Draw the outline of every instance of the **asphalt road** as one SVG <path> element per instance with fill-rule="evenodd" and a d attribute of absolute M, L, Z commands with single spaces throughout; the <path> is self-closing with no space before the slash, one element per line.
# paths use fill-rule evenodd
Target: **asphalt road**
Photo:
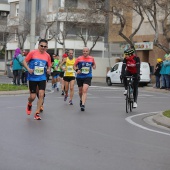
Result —
<path fill-rule="evenodd" d="M 44 112 L 41 114 L 42 120 L 38 121 L 33 119 L 34 112 L 36 108 L 36 100 L 33 105 L 33 112 L 30 116 L 26 115 L 25 110 L 28 94 L 5 96 L 0 96 L 1 100 L 0 105 L 1 110 L 0 115 L 0 170 L 78 170 L 169 170 L 170 164 L 170 150 L 169 145 L 170 135 L 170 131 L 147 123 L 144 119 L 158 112 L 169 108 L 169 92 L 165 93 L 158 93 L 145 91 L 142 87 L 139 91 L 138 108 L 133 110 L 133 112 L 128 114 L 125 111 L 125 100 L 123 94 L 123 87 L 115 86 L 108 87 L 106 86 L 98 86 L 95 82 L 89 89 L 85 112 L 81 112 L 79 106 L 79 100 L 77 87 L 75 86 L 74 106 L 69 106 L 68 101 L 64 102 L 60 92 L 55 91 L 46 95 L 44 107 Z"/>

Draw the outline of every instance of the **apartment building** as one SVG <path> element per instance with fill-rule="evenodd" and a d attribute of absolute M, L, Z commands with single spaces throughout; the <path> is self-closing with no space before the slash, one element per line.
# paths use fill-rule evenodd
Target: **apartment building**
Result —
<path fill-rule="evenodd" d="M 144 20 L 139 30 L 135 35 L 133 38 L 135 45 L 136 51 L 141 60 L 142 61 L 150 63 L 152 70 L 153 71 L 156 64 L 156 60 L 157 58 L 161 58 L 163 59 L 164 54 L 166 53 L 162 50 L 154 46 L 154 39 L 155 33 L 150 23 L 149 24 L 148 16 L 144 13 L 143 12 Z M 120 30 L 120 19 L 116 16 L 112 14 L 110 15 L 109 16 L 109 39 L 108 39 L 110 46 L 110 57 L 113 58 L 118 57 L 118 58 L 122 56 L 125 46 L 128 45 L 126 41 L 122 37 L 118 35 L 118 31 Z M 121 14 L 125 16 L 127 20 L 126 21 L 126 27 L 125 27 L 123 32 L 127 37 L 132 34 L 132 33 L 138 26 L 140 19 L 140 15 L 138 14 L 133 10 L 129 8 L 124 10 L 122 8 Z M 165 40 L 163 36 L 163 31 L 161 26 L 162 22 L 162 18 L 164 14 L 165 13 L 158 8 L 157 10 L 158 28 L 159 32 L 158 33 L 159 39 L 164 46 L 168 47 L 169 45 Z M 110 10 L 114 10 L 112 8 L 114 5 L 112 0 L 109 0 L 109 1 Z"/>
<path fill-rule="evenodd" d="M 6 41 L 6 37 L 8 33 L 7 26 L 7 17 L 9 13 L 9 10 L 10 8 L 7 0 L 0 0 L 0 50 L 1 50 L 5 47 Z M 0 52 L 0 59 L 4 59 L 4 54 L 3 56 Z"/>
<path fill-rule="evenodd" d="M 96 37 L 99 37 L 91 53 L 92 56 L 94 56 L 98 67 L 94 72 L 94 77 L 105 78 L 106 74 L 106 70 L 109 66 L 110 60 L 106 54 L 105 51 L 104 37 L 105 33 L 99 30 L 100 26 L 105 26 L 105 16 L 100 13 L 95 14 L 95 16 L 89 15 L 88 10 L 91 11 L 92 7 L 96 7 L 99 5 L 96 0 L 93 1 L 83 0 L 36 0 L 36 12 L 37 16 L 36 21 L 36 39 L 38 43 L 39 38 L 44 38 L 48 39 L 48 53 L 58 53 L 61 57 L 65 49 L 74 49 L 75 53 L 75 58 L 82 54 L 82 49 L 85 45 L 90 48 L 95 42 Z M 10 14 L 8 17 L 8 26 L 12 33 L 12 37 L 7 44 L 8 58 L 11 58 L 15 49 L 20 45 L 19 43 L 23 44 L 23 49 L 30 50 L 30 38 L 29 31 L 30 25 L 27 23 L 30 23 L 31 9 L 31 0 L 8 0 L 10 7 Z M 18 39 L 22 37 L 27 37 L 24 39 Z M 37 48 L 37 43 L 36 43 L 34 48 Z M 58 39 L 58 41 L 55 40 Z"/>

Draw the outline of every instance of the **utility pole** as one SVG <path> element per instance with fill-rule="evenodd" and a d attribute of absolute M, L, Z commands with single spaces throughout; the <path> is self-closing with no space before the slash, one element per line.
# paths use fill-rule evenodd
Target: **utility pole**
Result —
<path fill-rule="evenodd" d="M 36 13 L 36 0 L 32 0 L 31 7 L 31 24 L 30 39 L 30 50 L 33 50 L 35 47 L 35 27 Z"/>
<path fill-rule="evenodd" d="M 108 13 L 110 6 L 110 0 L 105 0 L 105 8 L 106 12 L 105 16 L 106 14 L 105 19 L 105 30 L 104 41 L 105 53 L 109 60 L 109 67 L 111 67 L 110 54 L 110 47 L 108 38 L 109 34 L 109 18 L 110 20 L 109 15 L 109 11 Z"/>

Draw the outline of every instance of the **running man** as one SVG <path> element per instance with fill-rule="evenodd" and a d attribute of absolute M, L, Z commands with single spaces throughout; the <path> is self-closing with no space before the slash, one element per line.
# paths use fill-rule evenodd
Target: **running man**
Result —
<path fill-rule="evenodd" d="M 62 91 L 61 95 L 64 95 L 64 82 L 63 78 L 64 76 L 65 64 L 62 64 L 62 66 L 60 66 L 61 70 L 60 75 L 60 79 L 61 89 Z M 62 63 L 65 59 L 66 61 L 66 59 L 68 55 L 63 54 L 62 59 Z"/>
<path fill-rule="evenodd" d="M 72 101 L 74 93 L 75 76 L 75 70 L 73 68 L 75 62 L 75 58 L 73 56 L 73 50 L 69 50 L 68 55 L 68 56 L 66 59 L 65 57 L 63 61 L 60 65 L 60 67 L 64 72 L 64 76 L 63 78 L 64 82 L 65 94 L 64 101 L 66 101 L 68 96 L 68 92 L 70 88 L 70 96 L 69 105 L 73 105 L 73 101 Z M 65 68 L 62 66 L 65 65 Z"/>
<path fill-rule="evenodd" d="M 28 103 L 27 105 L 26 112 L 29 116 L 31 114 L 32 108 L 32 102 L 35 100 L 36 96 L 37 87 L 39 90 L 39 95 L 38 93 L 39 98 L 38 98 L 36 111 L 34 117 L 34 119 L 39 120 L 41 120 L 41 118 L 39 115 L 41 107 L 43 103 L 46 85 L 46 82 L 47 78 L 46 73 L 49 74 L 50 74 L 51 64 L 51 60 L 50 56 L 46 51 L 48 47 L 48 43 L 47 40 L 43 39 L 42 38 L 39 42 L 38 49 L 36 50 L 32 50 L 26 57 L 23 62 L 24 67 L 28 70 L 28 81 L 30 93 L 30 95 L 28 99 Z"/>
<path fill-rule="evenodd" d="M 122 69 L 121 74 L 121 79 L 123 79 L 125 89 L 124 94 L 125 96 L 127 93 L 127 80 L 126 76 L 132 76 L 132 74 L 134 78 L 133 85 L 134 90 L 133 93 L 134 100 L 133 104 L 133 108 L 137 108 L 137 104 L 138 90 L 138 86 L 140 78 L 140 58 L 135 55 L 134 52 L 135 52 L 134 49 L 129 49 L 124 52 L 125 56 L 124 60 L 123 61 Z"/>
<path fill-rule="evenodd" d="M 60 76 L 59 78 L 60 72 L 61 70 L 59 66 L 60 62 L 59 56 L 54 54 L 53 57 L 54 61 L 52 66 L 53 70 L 52 77 L 52 88 L 56 88 L 57 90 L 58 92 L 59 90 Z"/>
<path fill-rule="evenodd" d="M 78 87 L 79 87 L 80 105 L 81 111 L 84 111 L 85 109 L 85 104 L 87 96 L 87 92 L 90 85 L 91 85 L 92 75 L 92 68 L 95 69 L 96 69 L 96 65 L 95 61 L 93 57 L 89 55 L 89 48 L 85 47 L 83 49 L 83 55 L 78 57 L 75 62 L 74 66 L 74 70 L 75 70 L 77 74 L 77 79 L 76 77 Z"/>

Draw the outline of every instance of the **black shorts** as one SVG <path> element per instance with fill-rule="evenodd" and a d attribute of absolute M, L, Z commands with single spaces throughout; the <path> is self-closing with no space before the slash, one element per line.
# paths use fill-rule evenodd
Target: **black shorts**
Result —
<path fill-rule="evenodd" d="M 37 86 L 39 90 L 44 90 L 45 92 L 46 84 L 46 80 L 42 80 L 44 81 L 29 81 L 29 87 L 30 93 L 36 93 L 37 88 Z"/>
<path fill-rule="evenodd" d="M 70 76 L 65 76 L 63 79 L 64 81 L 69 82 L 76 79 L 74 78 L 76 77 Z"/>
<path fill-rule="evenodd" d="M 82 87 L 84 85 L 82 84 L 86 84 L 90 86 L 91 86 L 91 83 L 92 77 L 88 77 L 86 78 L 76 78 L 78 87 Z"/>
<path fill-rule="evenodd" d="M 60 75 L 59 75 L 62 79 L 64 76 L 64 72 L 60 72 Z"/>
<path fill-rule="evenodd" d="M 61 71 L 53 71 L 52 76 L 52 77 L 59 76 L 60 72 Z"/>

